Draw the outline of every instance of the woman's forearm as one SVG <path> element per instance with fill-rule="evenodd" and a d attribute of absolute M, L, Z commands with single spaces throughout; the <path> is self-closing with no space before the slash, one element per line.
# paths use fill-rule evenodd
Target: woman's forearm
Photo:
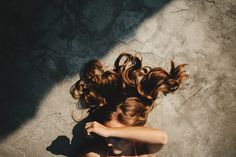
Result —
<path fill-rule="evenodd" d="M 157 129 L 146 127 L 139 126 L 129 127 L 108 127 L 101 124 L 95 121 L 91 121 L 93 122 L 87 122 L 85 128 L 89 136 L 91 131 L 101 136 L 106 137 L 113 137 L 122 138 L 140 141 L 141 142 L 146 142 L 152 144 L 166 144 L 168 139 L 167 136 L 167 135 L 164 131 Z"/>
<path fill-rule="evenodd" d="M 140 141 L 141 142 L 145 142 L 155 144 L 159 143 L 160 144 L 166 144 L 167 142 L 167 134 L 163 131 L 157 129 L 145 127 L 137 126 L 135 127 L 126 127 L 110 128 L 108 134 L 108 136 L 113 137 L 123 138 Z"/>

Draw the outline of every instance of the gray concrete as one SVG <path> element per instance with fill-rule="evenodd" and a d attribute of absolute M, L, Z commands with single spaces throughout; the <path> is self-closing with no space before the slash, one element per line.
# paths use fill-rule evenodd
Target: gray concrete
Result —
<path fill-rule="evenodd" d="M 12 1 L 6 4 L 1 32 L 5 36 L 1 36 L 2 42 L 0 46 L 2 54 L 1 63 L 4 76 L 1 76 L 1 97 L 2 101 L 0 155 L 2 157 L 49 157 L 66 155 L 56 155 L 45 149 L 59 136 L 63 135 L 72 138 L 72 130 L 76 123 L 71 119 L 70 112 L 75 109 L 75 102 L 69 94 L 69 88 L 78 79 L 81 66 L 88 60 L 92 58 L 98 58 L 105 63 L 111 66 L 118 55 L 123 52 L 142 53 L 144 64 L 155 66 L 159 66 L 169 69 L 171 58 L 178 64 L 187 63 L 190 77 L 177 93 L 158 100 L 158 104 L 150 116 L 148 121 L 151 126 L 165 130 L 170 140 L 156 156 L 163 157 L 236 157 L 236 103 L 236 75 L 235 71 L 236 65 L 236 0 L 176 0 L 170 1 L 156 0 L 127 0 L 121 1 L 111 0 L 107 1 L 103 0 L 99 1 L 56 0 L 35 2 L 25 1 L 23 2 Z M 82 112 L 77 111 L 78 118 Z"/>

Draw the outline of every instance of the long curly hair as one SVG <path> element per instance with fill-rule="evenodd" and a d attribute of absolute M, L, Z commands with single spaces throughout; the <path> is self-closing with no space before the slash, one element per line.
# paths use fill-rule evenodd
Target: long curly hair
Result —
<path fill-rule="evenodd" d="M 160 67 L 151 68 L 151 67 L 142 65 L 142 58 L 128 53 L 123 53 L 119 55 L 114 64 L 114 68 L 110 70 L 104 70 L 103 64 L 98 60 L 91 60 L 85 64 L 81 74 L 81 78 L 70 88 L 70 92 L 73 98 L 78 100 L 77 106 L 81 109 L 88 109 L 88 113 L 97 115 L 98 121 L 103 122 L 110 120 L 112 112 L 116 111 L 117 107 L 122 111 L 117 115 L 118 120 L 122 123 L 129 126 L 141 126 L 145 124 L 149 113 L 151 112 L 155 105 L 154 101 L 162 95 L 167 95 L 168 93 L 172 93 L 178 89 L 181 84 L 188 76 L 185 69 L 186 64 L 181 64 L 177 66 L 171 60 L 171 68 L 169 72 Z"/>

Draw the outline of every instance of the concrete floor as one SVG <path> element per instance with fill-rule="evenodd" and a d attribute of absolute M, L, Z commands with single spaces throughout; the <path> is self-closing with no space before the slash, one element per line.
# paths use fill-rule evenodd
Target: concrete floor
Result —
<path fill-rule="evenodd" d="M 112 0 L 107 1 L 103 0 L 98 1 L 92 0 L 48 0 L 34 1 L 24 0 L 22 1 L 6 1 L 1 10 L 1 42 L 0 46 L 1 54 L 1 100 L 0 157 L 36 157 L 73 156 L 73 152 L 70 152 L 70 141 L 73 136 L 72 130 L 76 124 L 70 116 L 71 111 L 75 109 L 75 102 L 69 94 L 69 88 L 78 79 L 81 66 L 87 61 L 93 58 L 97 58 L 111 66 L 118 55 L 123 52 L 137 52 L 142 53 L 144 64 L 154 66 L 160 66 L 169 70 L 171 58 L 178 64 L 187 63 L 190 77 L 179 91 L 162 99 L 149 117 L 149 122 L 151 126 L 165 130 L 170 140 L 156 156 L 161 157 L 236 157 L 236 151 L 236 92 L 236 75 L 235 71 L 236 65 L 236 1 L 232 0 L 168 0 L 124 0 L 120 1 Z M 80 111 L 76 114 L 80 116 Z"/>

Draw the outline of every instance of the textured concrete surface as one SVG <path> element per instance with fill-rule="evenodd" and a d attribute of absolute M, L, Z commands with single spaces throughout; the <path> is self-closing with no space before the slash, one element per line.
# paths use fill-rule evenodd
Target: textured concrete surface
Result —
<path fill-rule="evenodd" d="M 76 124 L 71 118 L 70 114 L 75 108 L 75 102 L 69 94 L 69 88 L 79 77 L 80 68 L 86 61 L 92 58 L 99 58 L 105 63 L 111 66 L 118 55 L 122 52 L 138 52 L 142 54 L 144 63 L 153 66 L 159 66 L 169 69 L 171 58 L 178 64 L 188 63 L 188 71 L 191 77 L 179 91 L 160 100 L 158 105 L 149 117 L 149 122 L 151 126 L 163 129 L 168 133 L 169 141 L 156 156 L 163 157 L 236 157 L 236 151 L 236 75 L 235 71 L 236 65 L 236 1 L 232 0 L 175 0 L 171 1 L 157 0 L 125 0 L 121 1 L 111 0 L 107 1 L 103 0 L 98 1 L 92 0 L 51 0 L 31 1 L 27 0 L 17 1 L 3 1 L 1 12 L 1 42 L 0 46 L 1 52 L 1 95 L 0 157 L 35 157 L 72 156 L 69 147 L 73 129 Z M 54 141 L 61 150 L 49 151 L 45 150 Z M 80 111 L 76 115 L 81 116 Z"/>

